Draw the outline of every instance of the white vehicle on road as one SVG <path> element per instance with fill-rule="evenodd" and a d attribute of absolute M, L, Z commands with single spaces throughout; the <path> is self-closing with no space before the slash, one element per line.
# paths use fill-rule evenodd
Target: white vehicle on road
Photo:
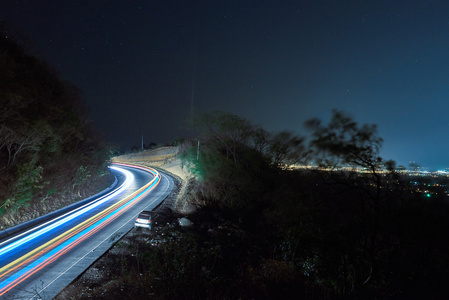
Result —
<path fill-rule="evenodd" d="M 151 229 L 151 211 L 142 211 L 138 216 L 135 221 L 134 228 L 141 227 L 148 228 L 150 231 Z"/>

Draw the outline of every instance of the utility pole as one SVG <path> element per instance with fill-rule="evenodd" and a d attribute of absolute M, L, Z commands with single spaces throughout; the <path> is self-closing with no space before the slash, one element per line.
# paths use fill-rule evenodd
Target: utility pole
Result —
<path fill-rule="evenodd" d="M 197 18 L 196 24 L 195 41 L 194 50 L 193 65 L 192 80 L 192 84 L 191 103 L 191 122 L 192 122 L 191 126 L 193 126 L 194 103 L 195 89 L 195 80 L 196 74 L 197 56 L 198 49 L 199 35 L 199 26 L 200 24 L 198 19 Z"/>
<path fill-rule="evenodd" d="M 197 162 L 199 158 L 199 151 L 200 141 L 198 140 L 197 154 Z"/>
<path fill-rule="evenodd" d="M 142 136 L 141 140 L 142 148 L 142 152 L 144 149 L 143 137 L 143 133 Z"/>

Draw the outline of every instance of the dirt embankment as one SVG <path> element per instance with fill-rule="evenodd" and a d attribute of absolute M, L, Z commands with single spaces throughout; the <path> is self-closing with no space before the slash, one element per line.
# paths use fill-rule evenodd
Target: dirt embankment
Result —
<path fill-rule="evenodd" d="M 176 198 L 170 205 L 172 210 L 181 214 L 188 214 L 195 208 L 187 202 L 184 196 L 188 181 L 192 176 L 182 165 L 180 158 L 178 157 L 179 151 L 178 147 L 171 146 L 173 147 L 163 147 L 155 149 L 147 150 L 141 152 L 128 154 L 117 156 L 112 158 L 112 162 L 132 164 L 156 168 L 175 176 L 180 182 L 180 190 Z"/>

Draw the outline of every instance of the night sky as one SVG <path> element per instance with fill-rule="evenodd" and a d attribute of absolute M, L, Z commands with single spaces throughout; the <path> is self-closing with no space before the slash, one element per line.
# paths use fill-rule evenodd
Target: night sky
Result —
<path fill-rule="evenodd" d="M 384 140 L 382 156 L 408 167 L 410 160 L 433 169 L 449 167 L 449 1 L 382 1 L 336 1 L 264 1 L 236 0 L 180 1 L 59 0 L 49 1 L 39 0 L 17 1 L 1 0 L 0 5 L 0 18 L 30 38 L 41 55 L 60 71 L 62 77 L 70 81 L 83 91 L 83 98 L 90 108 L 90 116 L 94 125 L 108 141 L 120 144 L 125 149 L 139 145 L 142 133 L 146 142 L 168 143 L 176 137 L 191 134 L 184 127 L 191 114 L 192 92 L 195 111 L 221 110 L 237 114 L 271 131 L 290 130 L 302 135 L 307 133 L 303 125 L 306 120 L 315 117 L 328 121 L 333 108 L 347 112 L 359 123 L 378 124 L 378 133 Z"/>

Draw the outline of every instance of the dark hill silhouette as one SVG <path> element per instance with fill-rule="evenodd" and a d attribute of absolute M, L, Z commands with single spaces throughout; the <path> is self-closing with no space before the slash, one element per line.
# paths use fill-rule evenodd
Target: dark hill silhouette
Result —
<path fill-rule="evenodd" d="M 89 124 L 80 91 L 68 82 L 62 79 L 54 69 L 42 59 L 32 54 L 23 41 L 12 34 L 5 24 L 0 24 L 0 170 L 1 174 L 0 185 L 0 229 L 7 227 L 57 208 L 74 197 L 69 194 L 77 194 L 80 199 L 80 191 L 84 190 L 87 179 L 96 178 L 100 175 L 109 174 L 105 164 L 107 151 L 101 140 Z M 15 213 L 20 209 L 20 214 Z"/>

